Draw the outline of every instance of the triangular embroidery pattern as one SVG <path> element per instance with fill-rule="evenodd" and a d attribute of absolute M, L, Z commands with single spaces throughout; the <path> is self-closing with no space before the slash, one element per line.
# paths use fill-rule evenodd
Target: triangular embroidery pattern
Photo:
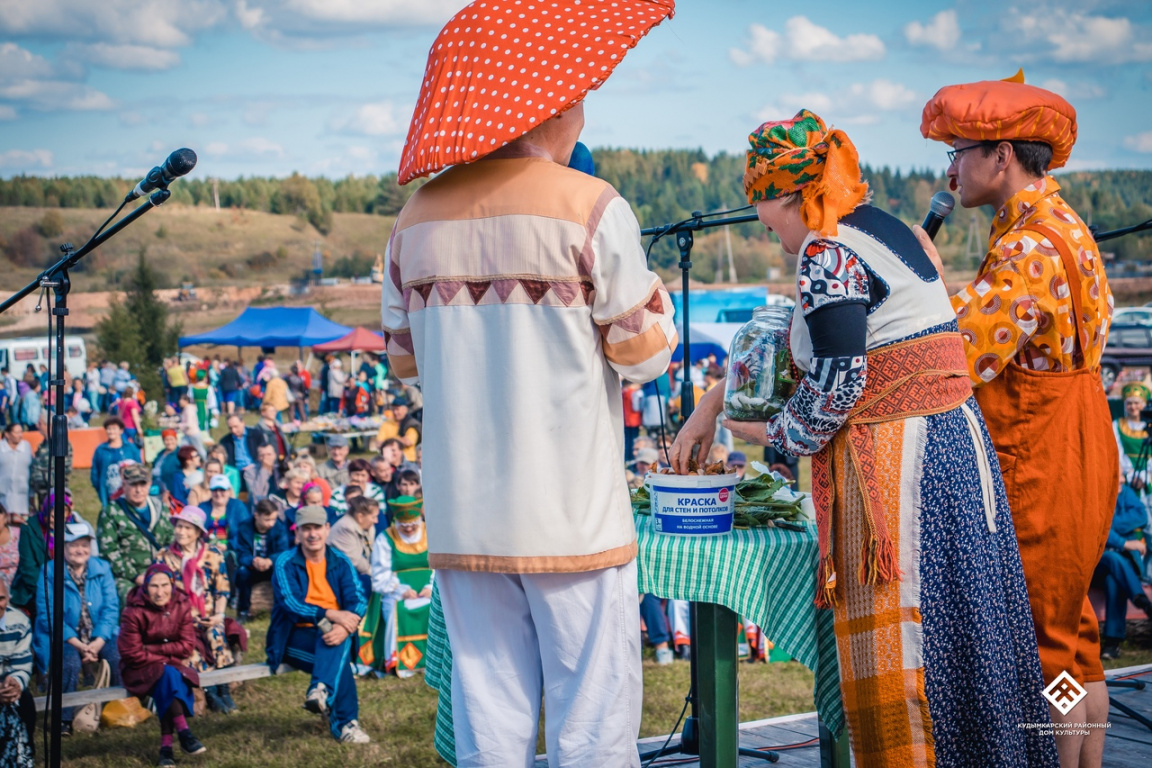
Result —
<path fill-rule="evenodd" d="M 612 325 L 633 334 L 637 334 L 642 330 L 645 314 L 644 310 L 637 310 L 624 317 L 617 319 Z"/>
<path fill-rule="evenodd" d="M 551 284 L 552 291 L 563 301 L 566 306 L 571 306 L 580 292 L 578 283 L 558 281 Z"/>
<path fill-rule="evenodd" d="M 416 285 L 412 288 L 422 297 L 425 305 L 427 305 L 429 296 L 434 286 L 434 283 L 424 283 L 422 284 Z"/>
<path fill-rule="evenodd" d="M 585 305 L 591 306 L 593 302 L 592 296 L 595 292 L 595 289 L 592 283 L 582 281 L 579 285 L 584 297 Z"/>
<path fill-rule="evenodd" d="M 414 347 L 411 332 L 405 332 L 392 334 L 385 332 L 386 343 L 394 343 L 409 354 L 414 354 Z"/>
<path fill-rule="evenodd" d="M 519 285 L 519 281 L 515 279 L 503 279 L 493 281 L 493 286 L 500 297 L 501 301 L 506 303 L 513 290 Z"/>
<path fill-rule="evenodd" d="M 474 304 L 479 304 L 484 295 L 489 289 L 491 285 L 491 281 L 481 281 L 471 282 L 466 282 L 466 286 L 470 294 Z"/>
<path fill-rule="evenodd" d="M 435 283 L 437 291 L 444 305 L 450 304 L 451 302 L 464 286 L 464 281 L 455 280 L 457 281 L 444 281 Z"/>
<path fill-rule="evenodd" d="M 664 306 L 659 291 L 655 291 L 648 302 L 645 304 L 644 309 L 655 314 L 661 315 L 664 314 Z"/>
<path fill-rule="evenodd" d="M 549 281 L 533 280 L 521 278 L 519 282 L 522 287 L 532 300 L 534 304 L 538 304 L 551 287 Z"/>

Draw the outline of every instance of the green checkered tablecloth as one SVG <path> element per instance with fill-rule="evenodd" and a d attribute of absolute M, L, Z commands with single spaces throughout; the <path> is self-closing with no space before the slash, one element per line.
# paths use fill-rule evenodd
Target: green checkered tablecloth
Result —
<path fill-rule="evenodd" d="M 775 646 L 815 671 L 814 697 L 817 713 L 833 734 L 841 734 L 844 724 L 832 611 L 819 610 L 813 605 L 817 546 L 814 526 L 800 532 L 777 528 L 740 529 L 724 536 L 696 538 L 658 535 L 649 516 L 637 516 L 639 591 L 667 598 L 721 604 L 759 625 Z M 441 757 L 456 765 L 451 703 L 451 655 L 438 590 L 433 593 L 426 662 L 426 683 L 440 693 L 434 744 Z"/>

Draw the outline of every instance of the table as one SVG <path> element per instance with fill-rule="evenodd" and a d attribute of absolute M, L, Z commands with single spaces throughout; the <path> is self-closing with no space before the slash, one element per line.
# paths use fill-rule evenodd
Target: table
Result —
<path fill-rule="evenodd" d="M 322 442 L 326 447 L 330 438 L 337 436 L 342 436 L 350 440 L 366 438 L 370 439 L 375 437 L 378 432 L 378 429 L 367 431 L 329 432 L 312 432 L 312 442 Z"/>
<path fill-rule="evenodd" d="M 819 716 L 838 742 L 828 762 L 847 767 L 846 743 L 832 611 L 817 609 L 813 603 L 817 549 L 815 529 L 810 524 L 802 532 L 770 527 L 740 530 L 718 537 L 682 537 L 657 534 L 650 516 L 638 515 L 635 519 L 639 549 L 638 562 L 639 590 L 665 598 L 698 601 L 699 636 L 692 640 L 697 644 L 702 766 L 736 766 L 738 735 L 736 660 L 737 614 L 752 620 L 782 650 L 815 671 L 814 699 Z M 443 759 L 455 765 L 451 702 L 451 655 L 438 592 L 434 590 L 426 658 L 426 683 L 440 693 L 434 744 Z"/>

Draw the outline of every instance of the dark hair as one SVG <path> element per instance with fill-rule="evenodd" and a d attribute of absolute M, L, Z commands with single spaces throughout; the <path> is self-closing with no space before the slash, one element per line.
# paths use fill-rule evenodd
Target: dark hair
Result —
<path fill-rule="evenodd" d="M 179 448 L 177 452 L 178 460 L 181 468 L 185 468 L 190 463 L 192 456 L 199 454 L 196 448 L 190 445 L 186 445 Z"/>
<path fill-rule="evenodd" d="M 410 469 L 403 469 L 399 474 L 396 479 L 397 484 L 402 481 L 410 482 L 421 483 L 420 475 L 416 470 Z"/>
<path fill-rule="evenodd" d="M 1014 155 L 1025 172 L 1034 177 L 1043 177 L 1047 172 L 1053 156 L 1052 148 L 1049 144 L 1039 141 L 1011 140 L 1007 141 L 1013 148 Z M 1001 141 L 990 140 L 982 142 L 982 153 L 986 157 L 992 154 Z"/>
<path fill-rule="evenodd" d="M 350 483 L 344 486 L 344 491 L 345 499 L 350 503 L 355 498 L 359 498 L 363 496 L 364 490 L 360 485 Z M 355 494 L 354 498 L 349 498 L 350 492 Z"/>
<path fill-rule="evenodd" d="M 402 452 L 404 446 L 403 442 L 396 437 L 392 437 L 387 439 L 381 443 L 380 448 L 381 452 L 386 447 L 392 444 L 394 444 L 399 447 Z"/>
<path fill-rule="evenodd" d="M 125 424 L 119 417 L 115 416 L 111 416 L 104 420 L 103 425 L 106 428 L 110 426 L 118 426 L 121 430 L 125 430 Z"/>
<path fill-rule="evenodd" d="M 3 434 L 8 434 L 14 430 L 14 428 L 19 427 L 23 428 L 23 425 L 17 421 L 9 421 L 5 426 L 3 430 Z"/>
<path fill-rule="evenodd" d="M 371 467 L 368 461 L 362 458 L 358 458 L 351 461 L 348 466 L 349 473 L 356 472 L 370 472 Z"/>
<path fill-rule="evenodd" d="M 263 515 L 270 514 L 278 514 L 278 507 L 272 502 L 267 499 L 262 499 L 255 504 L 254 509 L 255 514 Z"/>
<path fill-rule="evenodd" d="M 359 496 L 349 500 L 349 513 L 357 516 L 361 516 L 371 514 L 374 508 L 379 509 L 379 503 L 375 500 L 365 496 Z"/>

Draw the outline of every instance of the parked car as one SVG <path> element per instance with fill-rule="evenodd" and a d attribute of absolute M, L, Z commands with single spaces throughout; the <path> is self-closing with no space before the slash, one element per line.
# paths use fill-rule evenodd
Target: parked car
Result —
<path fill-rule="evenodd" d="M 1152 308 L 1146 307 L 1125 307 L 1116 309 L 1113 314 L 1112 321 L 1112 325 L 1126 325 L 1135 324 L 1152 326 Z"/>
<path fill-rule="evenodd" d="M 1152 367 L 1152 326 L 1139 324 L 1127 324 L 1121 325 L 1113 324 L 1109 332 L 1107 344 L 1101 359 L 1101 377 L 1106 392 L 1110 390 L 1122 368 L 1127 367 L 1148 366 Z"/>

